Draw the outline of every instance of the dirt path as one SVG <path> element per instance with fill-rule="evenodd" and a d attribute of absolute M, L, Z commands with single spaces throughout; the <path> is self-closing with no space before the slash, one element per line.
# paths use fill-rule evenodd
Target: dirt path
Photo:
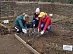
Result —
<path fill-rule="evenodd" d="M 7 35 L 0 35 L 0 54 L 34 54 L 30 51 L 21 43 L 14 37 L 14 34 L 9 34 Z"/>

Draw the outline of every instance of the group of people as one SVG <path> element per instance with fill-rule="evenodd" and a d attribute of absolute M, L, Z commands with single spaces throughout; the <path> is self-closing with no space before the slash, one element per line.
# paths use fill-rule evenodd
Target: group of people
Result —
<path fill-rule="evenodd" d="M 14 27 L 17 33 L 21 32 L 26 33 L 27 33 L 27 28 L 31 27 L 31 28 L 35 27 L 36 28 L 37 27 L 38 28 L 38 32 L 40 32 L 40 34 L 44 34 L 45 31 L 49 31 L 51 28 L 51 18 L 44 12 L 40 12 L 40 9 L 38 8 L 36 8 L 36 10 L 33 16 L 33 17 L 32 21 L 28 24 L 26 23 L 29 17 L 28 15 L 24 13 L 18 16 L 17 17 L 14 22 Z"/>

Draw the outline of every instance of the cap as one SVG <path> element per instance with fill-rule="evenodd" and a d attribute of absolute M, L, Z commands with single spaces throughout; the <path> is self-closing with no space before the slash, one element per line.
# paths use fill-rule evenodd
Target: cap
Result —
<path fill-rule="evenodd" d="M 38 8 L 37 7 L 35 12 L 40 12 L 40 9 Z"/>
<path fill-rule="evenodd" d="M 45 15 L 45 13 L 44 12 L 40 12 L 39 16 L 37 17 L 41 17 Z"/>

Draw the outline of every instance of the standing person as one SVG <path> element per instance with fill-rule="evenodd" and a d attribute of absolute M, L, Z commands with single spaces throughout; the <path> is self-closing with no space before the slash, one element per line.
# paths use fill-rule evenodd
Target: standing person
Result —
<path fill-rule="evenodd" d="M 51 28 L 51 19 L 48 15 L 43 12 L 40 12 L 39 17 L 38 15 L 39 19 L 39 23 L 38 27 L 38 31 L 39 33 L 40 29 L 42 29 L 41 34 L 45 34 L 44 33 L 47 29 L 49 31 Z"/>
<path fill-rule="evenodd" d="M 28 16 L 28 15 L 24 13 L 21 15 L 17 16 L 14 22 L 14 27 L 17 33 L 21 32 L 26 33 L 27 33 L 27 29 L 26 31 L 27 26 L 26 23 Z"/>
<path fill-rule="evenodd" d="M 32 27 L 38 27 L 38 25 L 39 21 L 38 16 L 40 13 L 40 9 L 38 8 L 37 7 L 33 17 L 31 24 L 32 24 Z"/>

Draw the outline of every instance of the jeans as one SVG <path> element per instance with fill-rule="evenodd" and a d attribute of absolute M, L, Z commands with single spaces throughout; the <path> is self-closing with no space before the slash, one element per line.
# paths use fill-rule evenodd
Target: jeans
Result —
<path fill-rule="evenodd" d="M 48 25 L 47 29 L 45 30 L 49 31 L 51 29 L 51 25 Z M 42 28 L 40 29 L 43 29 L 45 25 L 43 22 L 40 27 Z"/>

